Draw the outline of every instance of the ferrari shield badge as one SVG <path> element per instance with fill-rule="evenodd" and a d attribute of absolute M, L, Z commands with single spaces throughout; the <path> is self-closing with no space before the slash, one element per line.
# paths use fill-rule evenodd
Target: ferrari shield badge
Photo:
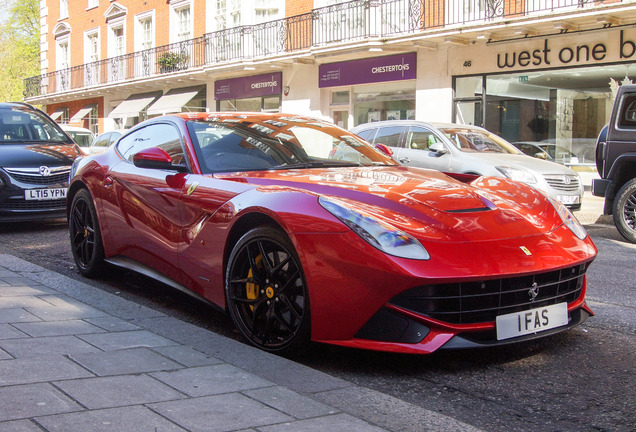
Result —
<path fill-rule="evenodd" d="M 187 195 L 190 196 L 197 188 L 199 184 L 198 182 L 193 182 L 189 187 L 187 191 Z"/>
<path fill-rule="evenodd" d="M 525 255 L 530 256 L 532 255 L 531 251 L 526 247 L 524 246 L 520 246 L 520 248 L 524 253 Z"/>

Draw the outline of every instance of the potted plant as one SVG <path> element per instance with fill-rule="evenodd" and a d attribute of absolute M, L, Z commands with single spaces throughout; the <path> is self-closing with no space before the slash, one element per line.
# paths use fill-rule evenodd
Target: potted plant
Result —
<path fill-rule="evenodd" d="M 187 66 L 189 58 L 187 54 L 183 53 L 178 53 L 169 51 L 160 55 L 157 59 L 157 64 L 159 65 L 161 73 L 170 72 L 185 69 Z"/>

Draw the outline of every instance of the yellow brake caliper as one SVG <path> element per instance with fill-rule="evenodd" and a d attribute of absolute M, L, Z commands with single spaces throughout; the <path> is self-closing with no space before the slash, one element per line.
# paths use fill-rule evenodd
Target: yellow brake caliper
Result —
<path fill-rule="evenodd" d="M 248 300 L 254 300 L 258 298 L 259 292 L 259 285 L 252 282 L 246 282 L 246 296 Z M 252 269 L 250 267 L 247 277 L 248 280 L 252 279 L 253 275 Z M 260 265 L 259 264 L 262 258 L 263 257 L 259 255 L 255 260 L 256 265 Z M 250 308 L 253 313 L 254 310 L 254 306 L 250 305 Z"/>

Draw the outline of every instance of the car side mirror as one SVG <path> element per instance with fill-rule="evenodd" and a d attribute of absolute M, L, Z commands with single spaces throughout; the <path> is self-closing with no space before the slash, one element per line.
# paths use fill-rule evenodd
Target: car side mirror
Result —
<path fill-rule="evenodd" d="M 386 155 L 390 157 L 392 157 L 393 153 L 393 150 L 388 146 L 384 144 L 380 143 L 379 143 L 375 145 L 376 148 Z"/>
<path fill-rule="evenodd" d="M 440 142 L 435 142 L 437 143 L 433 143 L 429 148 L 429 152 L 430 151 L 434 153 L 438 156 L 441 156 L 447 153 L 448 153 L 448 149 L 444 146 L 444 144 Z"/>
<path fill-rule="evenodd" d="M 187 171 L 187 167 L 183 165 L 177 165 L 173 164 L 172 158 L 165 150 L 155 147 L 145 149 L 133 155 L 133 164 L 137 167 L 141 168 L 169 170 L 183 172 Z"/>
<path fill-rule="evenodd" d="M 539 152 L 535 154 L 535 158 L 541 159 L 543 160 L 547 160 L 547 158 L 545 154 L 541 152 Z"/>

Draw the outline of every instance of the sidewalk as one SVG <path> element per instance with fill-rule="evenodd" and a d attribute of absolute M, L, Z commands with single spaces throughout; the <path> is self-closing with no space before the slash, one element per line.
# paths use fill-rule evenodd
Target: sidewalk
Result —
<path fill-rule="evenodd" d="M 79 282 L 9 255 L 0 255 L 0 430 L 4 432 L 54 431 L 67 432 L 118 431 L 259 431 L 263 432 L 344 431 L 473 431 L 477 429 L 448 417 L 328 375 L 197 327 L 93 287 L 88 283 Z"/>

